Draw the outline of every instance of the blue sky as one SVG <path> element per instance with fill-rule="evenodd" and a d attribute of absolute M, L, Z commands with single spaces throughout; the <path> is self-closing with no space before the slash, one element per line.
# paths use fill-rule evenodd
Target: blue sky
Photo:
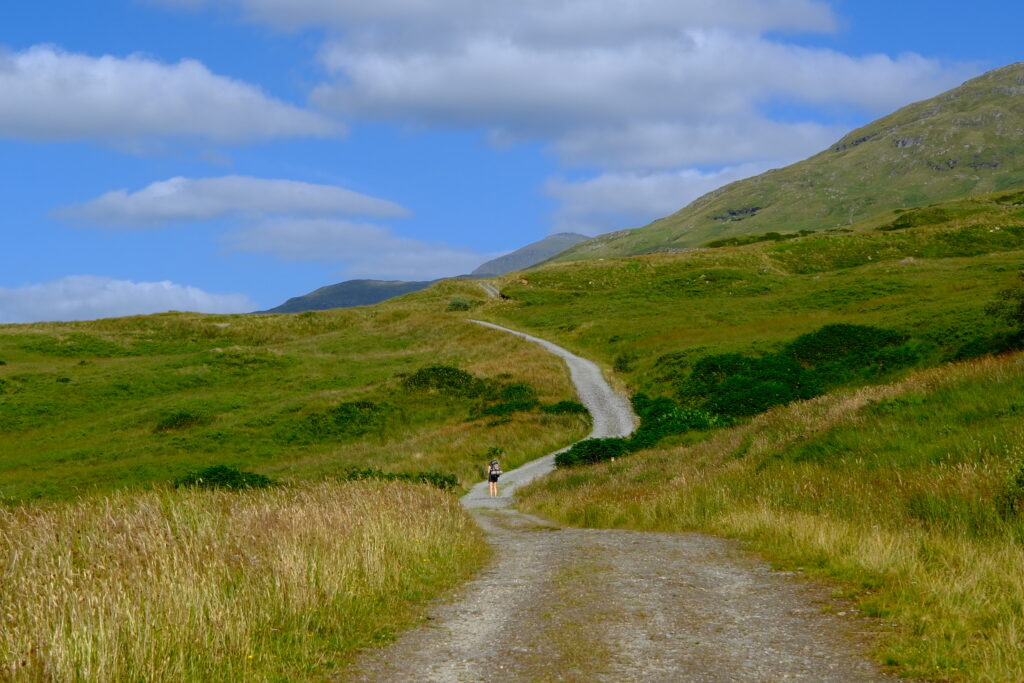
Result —
<path fill-rule="evenodd" d="M 0 323 L 101 317 L 175 309 L 230 313 L 265 308 L 324 285 L 356 277 L 424 279 L 466 272 L 489 258 L 558 231 L 598 233 L 644 225 L 719 185 L 809 156 L 852 129 L 912 101 L 930 97 L 989 69 L 1020 60 L 1017 34 L 1024 12 L 1013 3 L 899 0 L 374 0 L 53 0 L 47 3 L 9 3 L 0 16 L 0 169 L 4 212 L 0 218 L 6 248 L 0 251 Z"/>

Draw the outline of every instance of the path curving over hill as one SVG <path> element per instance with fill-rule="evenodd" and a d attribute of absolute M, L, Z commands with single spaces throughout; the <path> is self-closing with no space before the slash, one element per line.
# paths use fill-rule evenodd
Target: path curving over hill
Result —
<path fill-rule="evenodd" d="M 490 323 L 476 320 L 472 322 L 523 338 L 538 344 L 564 360 L 570 371 L 570 375 L 580 400 L 591 413 L 593 428 L 588 438 L 598 438 L 627 436 L 635 430 L 636 420 L 628 398 L 616 392 L 607 382 L 598 366 L 548 341 Z M 517 488 L 554 470 L 555 452 L 502 475 L 500 491 L 502 495 L 496 498 L 488 497 L 487 482 L 481 482 L 474 486 L 461 502 L 468 508 L 504 508 L 510 506 Z"/>
<path fill-rule="evenodd" d="M 561 528 L 511 509 L 514 489 L 552 470 L 554 453 L 501 476 L 502 497 L 487 498 L 486 482 L 476 485 L 462 501 L 485 530 L 496 554 L 493 564 L 446 603 L 433 606 L 425 624 L 401 635 L 390 647 L 365 653 L 350 669 L 347 678 L 360 681 L 428 681 L 446 683 L 497 681 L 865 681 L 888 680 L 856 652 L 856 620 L 821 613 L 828 596 L 750 557 L 733 542 L 698 534 L 662 534 L 624 531 Z M 596 365 L 544 340 L 488 323 L 473 321 L 538 343 L 566 360 L 579 396 L 594 418 L 592 437 L 627 436 L 636 424 L 627 399 L 608 385 Z"/>

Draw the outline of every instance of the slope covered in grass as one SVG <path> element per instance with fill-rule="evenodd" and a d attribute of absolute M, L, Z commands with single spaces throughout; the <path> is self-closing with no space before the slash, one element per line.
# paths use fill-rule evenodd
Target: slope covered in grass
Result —
<path fill-rule="evenodd" d="M 846 226 L 886 210 L 922 206 L 976 194 L 1024 187 L 1024 139 L 1019 132 L 1024 128 L 1024 62 L 992 71 L 934 98 L 911 105 L 851 133 L 826 150 L 802 162 L 728 185 L 700 198 L 674 214 L 642 228 L 603 235 L 577 245 L 555 258 L 559 261 L 612 257 L 697 246 L 715 239 L 775 231 L 818 230 Z"/>
<path fill-rule="evenodd" d="M 506 298 L 474 313 L 548 338 L 614 369 L 635 390 L 666 395 L 677 392 L 699 359 L 713 354 L 738 353 L 756 356 L 776 351 L 799 336 L 835 323 L 870 325 L 902 333 L 915 341 L 923 366 L 954 356 L 985 352 L 991 340 L 1006 328 L 985 309 L 999 291 L 1013 281 L 1024 262 L 1024 196 L 1017 191 L 949 203 L 914 212 L 890 212 L 861 223 L 854 230 L 817 233 L 780 241 L 768 239 L 743 246 L 726 246 L 689 252 L 547 265 L 499 282 Z"/>
<path fill-rule="evenodd" d="M 450 296 L 485 296 L 477 287 L 447 282 L 414 303 L 286 316 L 212 316 L 169 314 L 78 323 L 0 326 L 0 496 L 8 502 L 37 497 L 69 497 L 81 492 L 169 481 L 195 469 L 214 464 L 230 465 L 287 480 L 333 477 L 352 467 L 401 472 L 438 471 L 455 473 L 465 482 L 477 481 L 488 450 L 502 449 L 509 466 L 546 453 L 586 432 L 586 420 L 578 415 L 544 413 L 541 406 L 575 398 L 567 373 L 558 361 L 536 346 L 484 328 L 445 312 Z M 480 381 L 479 392 L 409 387 L 405 378 L 428 366 L 453 367 Z M 509 407 L 513 395 L 521 403 Z"/>
<path fill-rule="evenodd" d="M 1024 678 L 1024 657 L 1018 643 L 1024 627 L 1024 468 L 1024 354 L 947 365 L 913 374 L 898 383 L 847 390 L 770 411 L 743 425 L 720 431 L 694 445 L 644 452 L 593 467 L 562 470 L 521 493 L 526 509 L 570 524 L 666 531 L 699 530 L 741 538 L 787 567 L 798 567 L 843 586 L 839 594 L 854 598 L 863 614 L 876 620 L 884 635 L 878 647 L 879 658 L 909 677 L 930 679 L 1017 680 Z"/>

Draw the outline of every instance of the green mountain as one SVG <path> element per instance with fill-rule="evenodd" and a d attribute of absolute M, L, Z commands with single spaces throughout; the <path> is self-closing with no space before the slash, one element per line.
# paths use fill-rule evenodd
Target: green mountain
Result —
<path fill-rule="evenodd" d="M 574 233 L 558 233 L 485 263 L 471 273 L 471 277 L 495 277 L 530 267 L 548 259 L 579 243 L 588 239 L 586 236 Z"/>
<path fill-rule="evenodd" d="M 291 298 L 283 304 L 262 313 L 293 313 L 370 305 L 379 303 L 406 294 L 425 289 L 439 280 L 425 281 L 388 281 L 362 279 L 348 281 L 323 287 L 304 295 Z M 570 233 L 559 233 L 528 245 L 508 254 L 484 263 L 469 275 L 459 277 L 482 278 L 495 277 L 536 265 L 580 242 L 586 240 L 586 236 Z"/>
<path fill-rule="evenodd" d="M 711 240 L 775 231 L 819 230 L 845 226 L 887 210 L 925 206 L 936 202 L 1024 186 L 1024 63 L 1017 63 L 985 74 L 939 96 L 909 106 L 850 133 L 828 149 L 804 161 L 728 185 L 699 198 L 681 210 L 642 228 L 606 234 L 579 244 L 556 257 L 556 262 L 664 251 L 701 245 Z"/>

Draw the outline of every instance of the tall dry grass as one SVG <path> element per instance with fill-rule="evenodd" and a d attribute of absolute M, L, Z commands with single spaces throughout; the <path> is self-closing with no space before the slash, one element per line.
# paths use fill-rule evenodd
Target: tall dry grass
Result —
<path fill-rule="evenodd" d="M 913 374 L 896 383 L 844 391 L 772 410 L 738 427 L 717 432 L 701 443 L 638 454 L 594 467 L 565 470 L 520 492 L 525 509 L 565 522 L 587 526 L 666 531 L 699 530 L 743 539 L 778 563 L 836 582 L 838 593 L 857 600 L 861 610 L 883 628 L 876 656 L 914 680 L 1024 681 L 1024 515 L 1007 515 L 999 503 L 1005 493 L 1024 494 L 1013 480 L 1024 464 L 1024 353 L 938 367 Z"/>
<path fill-rule="evenodd" d="M 413 606 L 465 577 L 481 565 L 487 550 L 476 528 L 453 496 L 429 487 L 396 483 L 361 482 L 338 485 L 325 484 L 242 493 L 171 490 L 0 510 L 0 679 L 69 681 L 320 680 L 342 669 L 352 649 L 383 640 L 416 615 Z"/>

